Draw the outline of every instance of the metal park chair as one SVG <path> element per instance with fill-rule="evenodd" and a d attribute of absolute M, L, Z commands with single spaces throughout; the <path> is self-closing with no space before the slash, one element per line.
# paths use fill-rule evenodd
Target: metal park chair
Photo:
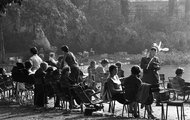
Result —
<path fill-rule="evenodd" d="M 91 100 L 91 98 L 90 97 L 95 94 L 97 93 L 95 93 L 90 96 L 87 95 L 85 91 L 84 89 L 83 91 L 82 85 L 81 87 L 78 83 L 77 85 L 74 85 L 73 88 L 74 91 L 77 95 L 81 101 L 81 112 L 83 112 L 83 105 L 85 105 L 87 107 L 93 106 L 92 107 L 96 109 L 94 110 L 99 110 L 103 109 L 103 103 L 102 105 L 103 101 L 104 100 Z"/>

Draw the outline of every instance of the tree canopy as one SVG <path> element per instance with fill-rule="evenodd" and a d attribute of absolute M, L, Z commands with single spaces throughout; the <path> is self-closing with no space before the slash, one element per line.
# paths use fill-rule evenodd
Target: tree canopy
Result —
<path fill-rule="evenodd" d="M 73 52 L 80 52 L 85 50 L 87 51 L 93 48 L 98 53 L 112 53 L 117 52 L 140 53 L 151 46 L 153 42 L 157 42 L 162 41 L 163 44 L 171 49 L 176 49 L 180 51 L 186 51 L 190 50 L 190 35 L 189 37 L 190 29 L 190 22 L 185 19 L 185 15 L 180 17 L 171 13 L 168 17 L 168 8 L 161 8 L 156 11 L 152 12 L 150 8 L 145 5 L 138 5 L 134 6 L 129 0 L 24 0 L 21 7 L 16 6 L 8 7 L 8 3 L 6 3 L 7 15 L 3 19 L 3 27 L 6 52 L 22 52 L 27 50 L 34 45 L 34 40 L 36 39 L 35 30 L 36 26 L 41 25 L 45 35 L 52 46 L 57 46 L 59 49 L 61 45 L 66 44 L 70 47 Z M 2 4 L 2 1 L 9 1 L 7 0 L 1 0 L 0 7 L 0 12 L 3 12 L 5 5 Z M 20 0 L 9 0 L 15 2 L 22 1 Z M 181 6 L 185 8 L 185 4 Z M 169 9 L 173 9 L 171 5 Z"/>

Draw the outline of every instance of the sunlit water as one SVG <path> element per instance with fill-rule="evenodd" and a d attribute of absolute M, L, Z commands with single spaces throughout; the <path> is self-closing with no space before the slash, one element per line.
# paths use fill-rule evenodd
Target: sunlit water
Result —
<path fill-rule="evenodd" d="M 161 69 L 159 71 L 160 74 L 165 74 L 165 78 L 167 81 L 168 77 L 174 77 L 175 75 L 175 70 L 179 67 L 183 67 L 184 69 L 184 73 L 182 77 L 183 79 L 184 77 L 185 81 L 189 81 L 190 83 L 190 65 L 183 66 L 185 65 L 181 66 L 175 66 L 167 65 L 165 66 L 161 66 Z M 122 66 L 122 67 L 125 72 L 125 76 L 129 76 L 130 74 L 130 70 L 133 65 L 127 64 L 129 65 L 126 64 Z"/>
<path fill-rule="evenodd" d="M 168 77 L 174 77 L 175 75 L 175 70 L 179 67 L 183 67 L 184 69 L 184 73 L 182 77 L 182 78 L 186 79 L 184 80 L 190 82 L 190 65 L 177 66 L 165 65 L 166 66 L 161 66 L 161 69 L 159 71 L 160 74 L 165 74 L 165 78 L 167 81 Z M 133 65 L 129 64 L 123 64 L 122 67 L 123 71 L 124 69 L 125 75 L 125 76 L 129 76 L 131 72 L 130 71 L 130 70 Z M 86 73 L 87 71 L 86 69 L 88 68 L 85 66 L 83 66 L 82 69 L 82 71 Z"/>

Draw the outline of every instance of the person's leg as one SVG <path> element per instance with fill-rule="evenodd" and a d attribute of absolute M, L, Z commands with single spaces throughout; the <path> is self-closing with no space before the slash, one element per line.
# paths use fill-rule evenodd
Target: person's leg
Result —
<path fill-rule="evenodd" d="M 126 103 L 126 99 L 124 97 L 124 93 L 118 93 L 112 96 L 113 100 L 117 100 L 119 103 L 124 104 Z"/>
<path fill-rule="evenodd" d="M 80 69 L 76 66 L 74 66 L 70 68 L 71 70 L 71 71 L 70 75 L 71 79 L 75 80 L 76 84 L 77 83 L 81 82 L 79 80 Z"/>
<path fill-rule="evenodd" d="M 132 102 L 132 105 L 134 112 L 133 114 L 135 118 L 139 117 L 138 110 L 138 103 L 136 102 Z"/>
<path fill-rule="evenodd" d="M 145 109 L 147 110 L 149 120 L 150 119 L 155 119 L 156 118 L 152 113 L 152 109 L 151 105 L 145 105 Z"/>
<path fill-rule="evenodd" d="M 81 100 L 80 99 L 72 89 L 71 91 L 71 95 L 73 99 L 75 99 L 76 102 L 79 106 L 81 104 Z M 74 107 L 74 103 L 73 101 L 73 105 Z"/>
<path fill-rule="evenodd" d="M 55 106 L 54 104 L 55 107 L 60 107 L 60 98 L 57 94 L 56 96 Z"/>
<path fill-rule="evenodd" d="M 156 98 L 156 105 L 159 106 L 161 101 L 159 96 L 159 92 L 155 92 L 153 93 L 155 100 Z"/>

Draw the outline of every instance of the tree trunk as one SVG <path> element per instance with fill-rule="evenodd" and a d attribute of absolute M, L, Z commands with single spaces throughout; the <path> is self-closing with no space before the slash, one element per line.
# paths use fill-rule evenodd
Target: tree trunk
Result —
<path fill-rule="evenodd" d="M 88 12 L 91 13 L 92 5 L 92 0 L 89 0 L 88 7 Z"/>
<path fill-rule="evenodd" d="M 177 0 L 169 0 L 168 2 L 169 2 L 168 4 L 169 10 L 168 12 L 170 13 L 168 13 L 171 18 L 174 14 L 176 7 Z"/>
<path fill-rule="evenodd" d="M 129 8 L 129 1 L 127 0 L 120 0 L 121 12 L 121 13 L 124 17 L 125 19 L 125 23 L 128 23 L 129 21 L 129 11 L 130 13 Z"/>
<path fill-rule="evenodd" d="M 5 50 L 4 43 L 3 30 L 3 26 L 2 28 L 3 22 L 3 17 L 0 17 L 0 40 L 1 46 L 0 44 L 1 49 L 0 47 L 1 52 L 0 55 L 1 53 L 0 58 L 1 56 L 1 61 L 0 62 L 3 63 L 5 62 Z"/>
<path fill-rule="evenodd" d="M 185 17 L 187 20 L 190 16 L 190 0 L 186 0 L 185 3 Z"/>

